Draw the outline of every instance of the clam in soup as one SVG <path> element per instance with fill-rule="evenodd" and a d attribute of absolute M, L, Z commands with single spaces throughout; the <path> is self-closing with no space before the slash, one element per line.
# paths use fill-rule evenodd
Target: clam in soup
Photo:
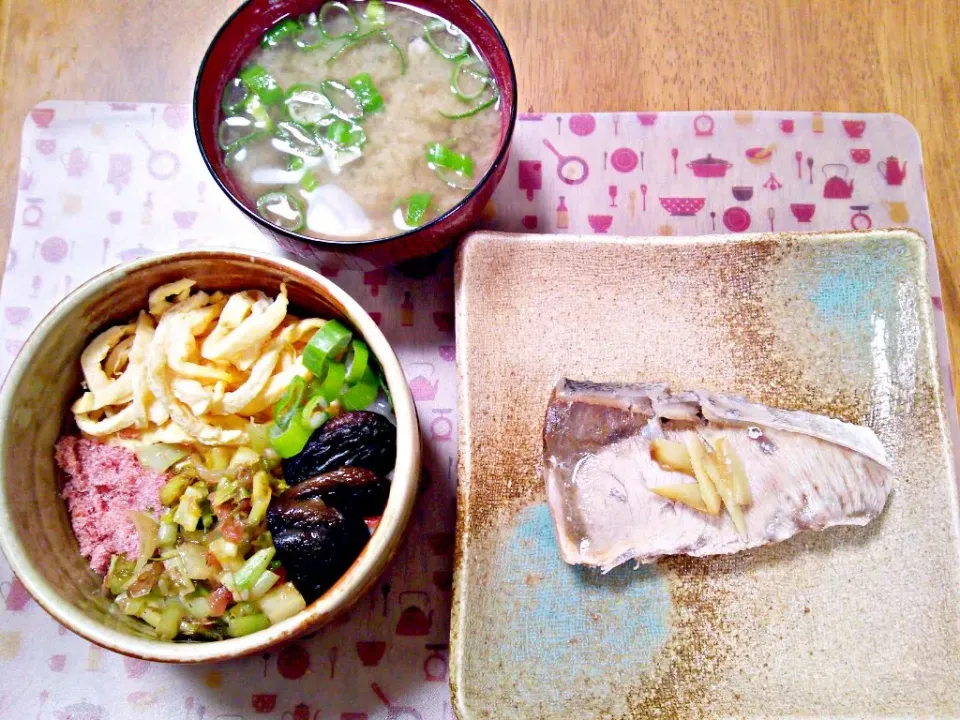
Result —
<path fill-rule="evenodd" d="M 500 91 L 488 67 L 468 37 L 448 21 L 399 3 L 371 0 L 367 2 L 328 2 L 306 15 L 285 18 L 269 30 L 224 90 L 219 140 L 229 172 L 260 215 L 280 228 L 324 239 L 355 241 L 389 237 L 425 224 L 459 204 L 481 180 L 497 155 L 500 141 Z"/>

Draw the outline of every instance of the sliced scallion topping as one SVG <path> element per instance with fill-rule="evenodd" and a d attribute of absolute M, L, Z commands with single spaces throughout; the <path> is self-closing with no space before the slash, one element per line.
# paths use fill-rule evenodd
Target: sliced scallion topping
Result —
<path fill-rule="evenodd" d="M 377 378 L 372 371 L 368 368 L 358 382 L 347 389 L 340 398 L 343 405 L 348 411 L 362 410 L 366 408 L 375 401 L 379 391 L 379 383 Z"/>
<path fill-rule="evenodd" d="M 286 167 L 288 171 L 297 171 L 303 169 L 305 162 L 303 158 L 299 156 L 291 155 L 287 157 L 286 163 Z"/>
<path fill-rule="evenodd" d="M 360 120 L 363 115 L 363 108 L 354 91 L 342 83 L 334 80 L 324 80 L 321 84 L 321 89 L 341 116 L 350 120 Z"/>
<path fill-rule="evenodd" d="M 270 105 L 282 102 L 284 95 L 283 90 L 276 81 L 262 66 L 254 64 L 244 68 L 239 72 L 238 77 L 250 91 L 258 96 L 265 104 Z"/>
<path fill-rule="evenodd" d="M 320 31 L 326 39 L 331 40 L 350 38 L 358 32 L 360 24 L 353 10 L 342 2 L 335 1 L 325 3 L 320 9 L 318 17 Z M 343 32 L 335 32 L 333 27 L 337 22 L 339 17 L 345 17 L 352 27 L 348 30 Z"/>
<path fill-rule="evenodd" d="M 385 26 L 386 22 L 385 6 L 382 0 L 370 0 L 368 3 L 364 13 L 364 19 L 368 24 L 381 27 Z"/>
<path fill-rule="evenodd" d="M 223 119 L 218 129 L 218 141 L 221 149 L 229 153 L 239 148 L 243 145 L 264 134 L 250 118 L 242 116 L 234 116 Z"/>
<path fill-rule="evenodd" d="M 252 118 L 254 123 L 259 130 L 271 132 L 274 128 L 274 123 L 267 106 L 258 95 L 250 95 L 244 104 L 243 111 Z"/>
<path fill-rule="evenodd" d="M 468 56 L 455 64 L 451 77 L 451 89 L 456 96 L 465 102 L 470 102 L 479 98 L 492 83 L 489 72 L 484 63 L 475 57 Z"/>
<path fill-rule="evenodd" d="M 405 203 L 404 222 L 411 227 L 416 227 L 422 225 L 425 217 L 430 207 L 433 195 L 431 193 L 415 193 L 408 198 Z"/>
<path fill-rule="evenodd" d="M 244 104 L 249 96 L 249 92 L 245 84 L 238 78 L 234 78 L 225 86 L 221 101 L 221 109 L 225 115 L 233 115 L 239 113 L 243 108 Z"/>
<path fill-rule="evenodd" d="M 380 110 L 384 107 L 384 102 L 380 93 L 373 83 L 373 81 L 369 73 L 360 73 L 349 80 L 348 84 L 355 94 L 365 114 L 376 112 Z"/>
<path fill-rule="evenodd" d="M 448 114 L 442 111 L 439 111 L 442 116 L 448 119 L 456 120 L 469 118 L 494 105 L 499 100 L 499 92 L 495 91 L 488 99 L 480 103 L 474 107 L 462 113 L 454 114 Z"/>
<path fill-rule="evenodd" d="M 302 29 L 300 23 L 292 18 L 288 17 L 278 22 L 265 33 L 261 39 L 261 47 L 266 48 L 274 47 L 280 44 L 283 40 L 296 34 Z"/>
<path fill-rule="evenodd" d="M 356 383 L 362 378 L 368 367 L 369 355 L 369 348 L 363 340 L 357 338 L 351 342 L 346 361 L 346 372 L 345 381 L 349 383 Z"/>
<path fill-rule="evenodd" d="M 468 39 L 461 31 L 445 21 L 435 18 L 424 26 L 424 40 L 440 55 L 449 60 L 457 60 L 467 55 L 470 47 Z"/>
<path fill-rule="evenodd" d="M 426 153 L 426 158 L 431 169 L 444 169 L 469 178 L 473 178 L 474 166 L 472 158 L 468 155 L 459 153 L 440 143 L 433 143 L 428 146 Z"/>
<path fill-rule="evenodd" d="M 356 35 L 346 41 L 328 58 L 327 63 L 331 65 L 342 57 L 347 52 L 369 40 L 376 38 L 381 38 L 389 44 L 398 55 L 400 62 L 401 75 L 406 75 L 406 58 L 402 51 L 396 43 L 390 33 L 385 30 L 378 29 Z"/>
<path fill-rule="evenodd" d="M 283 121 L 277 124 L 274 145 L 279 150 L 288 154 L 304 157 L 310 157 L 319 156 L 323 151 L 320 137 L 314 129 L 292 121 Z"/>
<path fill-rule="evenodd" d="M 311 51 L 320 48 L 326 44 L 326 39 L 321 32 L 319 26 L 319 19 L 315 12 L 299 16 L 299 22 L 300 26 L 298 30 L 292 37 L 292 41 L 294 46 L 303 51 Z"/>
<path fill-rule="evenodd" d="M 319 187 L 319 182 L 315 175 L 312 172 L 306 171 L 299 182 L 300 187 L 307 192 L 311 193 Z"/>
<path fill-rule="evenodd" d="M 304 350 L 303 357 L 304 366 L 318 377 L 323 376 L 325 364 L 329 361 L 337 359 L 349 345 L 352 339 L 352 332 L 337 320 L 329 320 L 314 333 Z M 339 381 L 342 385 L 343 378 Z"/>
<path fill-rule="evenodd" d="M 333 110 L 333 104 L 320 88 L 306 84 L 297 84 L 288 89 L 284 101 L 284 105 L 286 113 L 290 119 L 304 126 L 316 125 Z"/>
<path fill-rule="evenodd" d="M 344 363 L 336 362 L 330 362 L 327 373 L 321 386 L 321 394 L 327 401 L 332 402 L 340 396 L 344 386 L 346 370 Z"/>
<path fill-rule="evenodd" d="M 283 229 L 295 232 L 300 231 L 304 226 L 305 219 L 303 207 L 297 199 L 288 193 L 281 191 L 274 191 L 261 196 L 256 203 L 259 214 L 265 219 Z"/>
<path fill-rule="evenodd" d="M 346 120 L 338 119 L 327 125 L 326 131 L 326 139 L 340 149 L 353 148 L 359 148 L 366 143 L 366 136 L 360 125 Z"/>

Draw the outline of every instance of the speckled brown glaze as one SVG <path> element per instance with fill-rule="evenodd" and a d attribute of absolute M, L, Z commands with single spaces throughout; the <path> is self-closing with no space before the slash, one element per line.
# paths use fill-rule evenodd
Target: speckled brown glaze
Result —
<path fill-rule="evenodd" d="M 218 661 L 251 654 L 319 628 L 344 611 L 370 588 L 397 550 L 416 498 L 420 468 L 420 443 L 418 423 L 409 387 L 394 353 L 372 319 L 346 293 L 317 273 L 291 262 L 258 253 L 210 250 L 173 253 L 114 267 L 77 288 L 48 314 L 30 337 L 6 379 L 0 399 L 0 544 L 11 566 L 40 605 L 63 624 L 96 644 L 131 656 L 165 662 L 199 662 Z M 274 296 L 285 282 L 293 311 L 343 319 L 363 335 L 382 365 L 393 397 L 398 421 L 397 464 L 384 517 L 373 536 L 346 574 L 322 597 L 291 619 L 249 636 L 208 643 L 175 644 L 149 639 L 132 619 L 109 614 L 107 600 L 97 591 L 99 581 L 79 552 L 61 497 L 53 449 L 80 383 L 79 355 L 89 338 L 106 325 L 136 316 L 154 287 L 185 277 L 194 278 L 201 289 L 232 291 L 258 288 Z"/>
<path fill-rule="evenodd" d="M 934 349 L 923 240 L 912 231 L 642 239 L 474 234 L 462 243 L 457 267 L 456 314 L 460 387 L 460 487 L 450 681 L 461 720 L 485 718 L 795 717 L 960 716 L 960 534 L 957 493 Z M 771 406 L 817 412 L 869 425 L 883 441 L 897 477 L 885 514 L 865 528 L 837 528 L 732 556 L 664 561 L 658 576 L 669 592 L 668 632 L 650 657 L 611 647 L 603 663 L 609 677 L 581 663 L 560 665 L 545 651 L 536 663 L 510 662 L 498 645 L 512 642 L 496 629 L 508 624 L 547 638 L 565 618 L 546 617 L 529 602 L 529 592 L 546 574 L 543 548 L 531 546 L 528 556 L 509 546 L 526 517 L 545 501 L 540 466 L 542 421 L 551 386 L 560 377 L 620 382 L 665 381 L 676 387 L 739 393 Z M 586 658 L 603 655 L 589 629 L 576 639 Z M 599 628 L 618 607 L 568 609 L 568 616 L 596 613 Z M 556 687 L 575 688 L 558 702 Z M 506 573 L 506 557 L 523 567 Z M 535 685 L 547 673 L 554 681 Z"/>

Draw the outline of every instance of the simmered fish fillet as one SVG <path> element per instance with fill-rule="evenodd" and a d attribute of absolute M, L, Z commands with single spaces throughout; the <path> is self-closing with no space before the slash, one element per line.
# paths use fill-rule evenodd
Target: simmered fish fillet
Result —
<path fill-rule="evenodd" d="M 701 391 L 671 392 L 667 385 L 606 385 L 565 380 L 557 384 L 549 403 L 544 430 L 544 471 L 548 498 L 563 559 L 568 563 L 598 566 L 605 572 L 627 561 L 652 562 L 665 555 L 701 556 L 730 553 L 787 539 L 803 529 L 821 530 L 836 525 L 865 525 L 882 512 L 893 482 L 883 447 L 871 429 L 804 412 L 778 410 L 730 396 Z M 648 488 L 696 481 L 681 473 L 665 469 L 651 458 L 651 441 L 656 438 L 681 439 L 695 433 L 708 444 L 722 437 L 741 462 L 748 480 L 753 503 L 744 508 L 745 532 L 739 533 L 727 512 L 711 515 L 657 495 Z"/>

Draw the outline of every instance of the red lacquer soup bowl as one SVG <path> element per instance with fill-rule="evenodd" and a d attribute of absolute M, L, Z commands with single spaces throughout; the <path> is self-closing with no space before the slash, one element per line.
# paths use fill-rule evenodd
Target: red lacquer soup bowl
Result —
<path fill-rule="evenodd" d="M 501 121 L 500 144 L 494 161 L 473 190 L 457 205 L 421 227 L 380 239 L 366 240 L 320 239 L 280 228 L 259 215 L 254 204 L 245 196 L 225 165 L 217 135 L 220 119 L 220 104 L 225 86 L 234 77 L 266 31 L 282 19 L 316 11 L 324 4 L 323 0 L 248 0 L 229 17 L 213 39 L 200 66 L 194 94 L 194 119 L 196 136 L 202 156 L 217 183 L 235 205 L 285 249 L 302 257 L 322 257 L 326 252 L 354 260 L 359 268 L 395 264 L 437 253 L 473 226 L 480 218 L 505 170 L 508 150 L 516 121 L 517 89 L 513 62 L 503 38 L 490 17 L 472 0 L 404 0 L 404 4 L 426 10 L 454 23 L 471 39 L 487 63 L 500 89 L 499 113 Z"/>

